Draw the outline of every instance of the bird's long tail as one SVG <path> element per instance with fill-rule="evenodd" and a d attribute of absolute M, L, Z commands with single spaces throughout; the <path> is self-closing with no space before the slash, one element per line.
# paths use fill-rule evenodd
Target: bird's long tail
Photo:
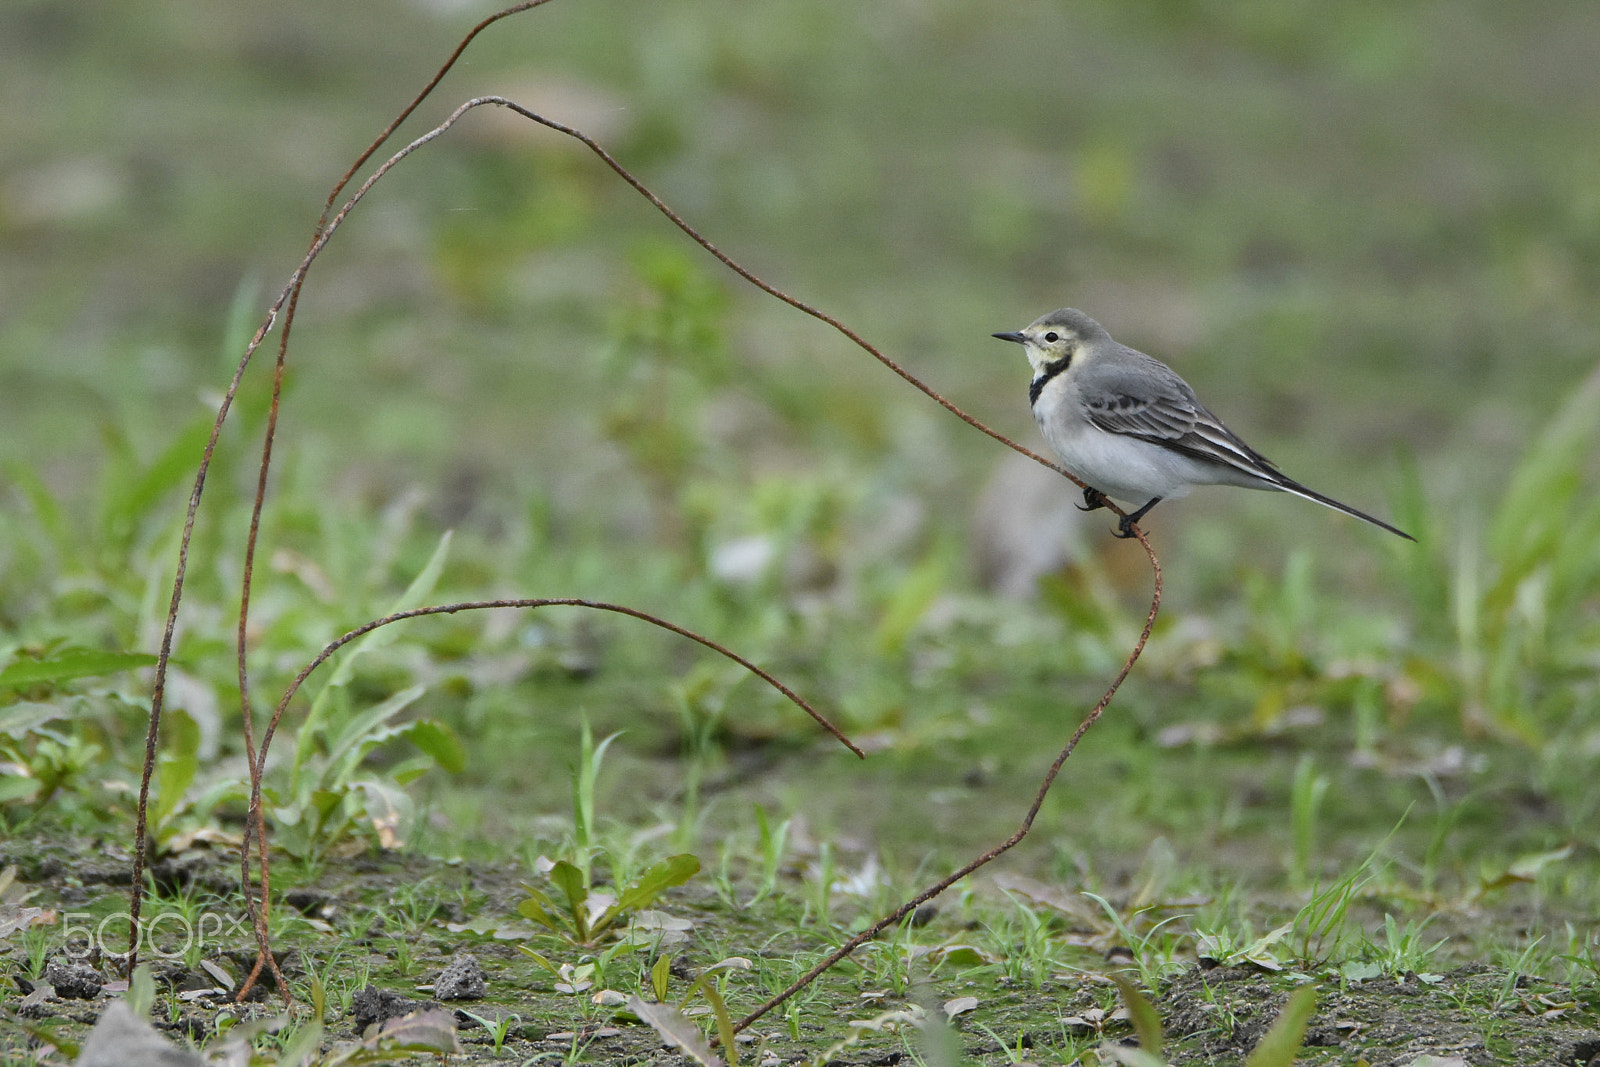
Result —
<path fill-rule="evenodd" d="M 1331 508 L 1379 527 L 1408 540 L 1415 542 L 1417 538 L 1382 520 L 1324 495 L 1301 484 L 1279 473 L 1273 482 L 1280 489 Z"/>

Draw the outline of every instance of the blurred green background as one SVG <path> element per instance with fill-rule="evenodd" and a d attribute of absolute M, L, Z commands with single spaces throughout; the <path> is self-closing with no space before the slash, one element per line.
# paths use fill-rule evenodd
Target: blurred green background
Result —
<path fill-rule="evenodd" d="M 1568 688 L 1540 731 L 1471 657 L 1446 581 L 1531 440 L 1595 365 L 1600 331 L 1600 8 L 1589 2 L 959 2 L 955 0 L 559 0 L 487 31 L 394 144 L 423 131 L 468 97 L 495 92 L 591 133 L 719 245 L 773 282 L 838 315 L 973 414 L 1036 448 L 1022 359 L 989 335 L 1069 304 L 1176 367 L 1236 430 L 1308 485 L 1434 535 L 1414 556 L 1377 531 L 1289 498 L 1215 490 L 1156 511 L 1150 528 L 1168 566 L 1169 613 L 1127 714 L 1152 732 L 1173 716 L 1162 695 L 1181 694 L 1203 713 L 1268 726 L 1300 700 L 1384 710 L 1397 730 L 1420 698 L 1449 737 L 1481 700 L 1510 732 L 1555 737 L 1593 694 Z M 1148 595 L 1142 556 L 1095 515 L 1083 535 L 1097 556 L 1052 578 L 1036 608 L 983 597 L 973 515 L 1005 452 L 936 408 L 828 329 L 755 292 L 690 245 L 578 144 L 485 108 L 381 182 L 314 267 L 296 322 L 258 619 L 267 689 L 343 624 L 377 613 L 417 570 L 440 530 L 460 530 L 451 593 L 611 596 L 693 621 L 820 688 L 856 730 L 917 730 L 922 745 L 981 728 L 1008 684 L 1036 684 L 1027 730 L 1047 746 L 1120 660 Z M 97 5 L 7 0 L 0 17 L 0 463 L 7 474 L 5 638 L 12 648 L 49 638 L 153 649 L 187 471 L 250 328 L 301 256 L 326 190 L 490 5 L 456 2 L 119 0 Z M 266 361 L 260 362 L 229 432 L 197 563 L 201 614 L 184 632 L 187 667 L 226 693 L 232 604 Z M 655 701 L 662 663 L 686 677 L 678 705 L 695 707 L 700 681 L 676 649 L 622 682 L 638 706 L 580 694 L 551 714 L 570 741 L 576 703 L 618 723 Z M 101 568 L 28 538 L 43 487 L 67 535 L 101 524 Z M 487 669 L 436 693 L 494 751 L 493 677 Z M 483 640 L 542 647 L 544 630 L 471 623 L 454 651 Z M 583 676 L 586 637 L 565 628 L 560 662 Z M 609 663 L 638 666 L 633 637 L 614 637 Z M 1145 814 L 1183 821 L 1158 782 Z M 1234 809 L 1223 783 L 1193 818 Z M 534 772 L 516 765 L 473 774 L 523 781 Z M 124 500 L 138 484 L 161 489 L 160 504 Z M 1563 608 L 1593 629 L 1593 598 Z M 1037 753 L 995 765 L 1033 775 Z"/>
<path fill-rule="evenodd" d="M 558 2 L 487 32 L 419 115 L 418 133 L 467 96 L 495 92 L 591 131 L 725 248 L 780 284 L 835 312 L 977 415 L 1032 443 L 1018 354 L 987 338 L 1064 303 L 1086 309 L 1122 339 L 1173 362 L 1239 431 L 1307 483 L 1382 512 L 1400 453 L 1414 454 L 1438 494 L 1482 492 L 1595 358 L 1600 260 L 1600 79 L 1595 73 L 1600 14 L 1591 3 L 1038 3 Z M 288 432 L 332 484 L 346 478 L 379 494 L 417 483 L 446 509 L 488 515 L 545 492 L 558 510 L 653 535 L 650 476 L 619 451 L 606 417 L 675 419 L 660 404 L 701 402 L 697 433 L 672 475 L 748 481 L 773 468 L 843 465 L 928 505 L 930 523 L 965 513 L 998 453 L 823 329 L 757 294 L 693 250 L 579 146 L 501 115 L 478 113 L 383 184 L 317 266 L 298 325 Z M 448 3 L 12 3 L 0 13 L 4 152 L 0 159 L 0 449 L 72 489 L 88 479 L 109 426 L 153 450 L 221 386 L 236 353 L 218 351 L 228 303 L 248 278 L 261 306 L 293 268 L 331 182 L 489 5 Z M 691 399 L 613 352 L 643 330 L 663 270 L 698 288 L 716 344 L 659 373 L 695 378 Z M 1371 533 L 1284 501 L 1213 492 L 1162 514 L 1166 529 L 1213 518 L 1265 548 L 1311 539 L 1368 545 Z"/>

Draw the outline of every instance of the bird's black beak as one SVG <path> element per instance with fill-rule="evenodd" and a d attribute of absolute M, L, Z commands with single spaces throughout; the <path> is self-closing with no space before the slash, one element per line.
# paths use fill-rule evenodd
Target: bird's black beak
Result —
<path fill-rule="evenodd" d="M 1015 331 L 1011 332 L 998 332 L 991 335 L 995 338 L 1021 344 L 1025 343 L 1026 339 L 1020 331 Z"/>

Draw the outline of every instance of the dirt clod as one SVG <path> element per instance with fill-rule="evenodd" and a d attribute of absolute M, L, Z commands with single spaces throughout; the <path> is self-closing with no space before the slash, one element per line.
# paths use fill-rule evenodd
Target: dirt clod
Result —
<path fill-rule="evenodd" d="M 352 996 L 351 1014 L 355 1028 L 358 1033 L 364 1032 L 370 1025 L 402 1017 L 416 1011 L 440 1007 L 437 1002 L 416 1000 L 369 984 Z"/>
<path fill-rule="evenodd" d="M 57 996 L 66 999 L 92 999 L 100 994 L 103 984 L 103 979 L 99 972 L 86 964 L 71 962 L 56 956 L 46 966 L 43 979 L 53 987 Z"/>
<path fill-rule="evenodd" d="M 474 1000 L 482 998 L 486 991 L 486 979 L 481 966 L 474 955 L 464 952 L 458 952 L 435 981 L 434 995 L 441 1001 L 458 1000 Z"/>

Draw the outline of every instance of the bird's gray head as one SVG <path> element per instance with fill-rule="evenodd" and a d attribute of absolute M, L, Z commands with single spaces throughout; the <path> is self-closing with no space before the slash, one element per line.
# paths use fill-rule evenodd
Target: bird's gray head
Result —
<path fill-rule="evenodd" d="M 1047 373 L 1058 373 L 1070 366 L 1074 358 L 1102 341 L 1110 341 L 1109 335 L 1099 324 L 1082 312 L 1071 308 L 1062 308 L 1043 315 L 1021 331 L 992 334 L 996 338 L 1022 344 L 1036 378 Z"/>

